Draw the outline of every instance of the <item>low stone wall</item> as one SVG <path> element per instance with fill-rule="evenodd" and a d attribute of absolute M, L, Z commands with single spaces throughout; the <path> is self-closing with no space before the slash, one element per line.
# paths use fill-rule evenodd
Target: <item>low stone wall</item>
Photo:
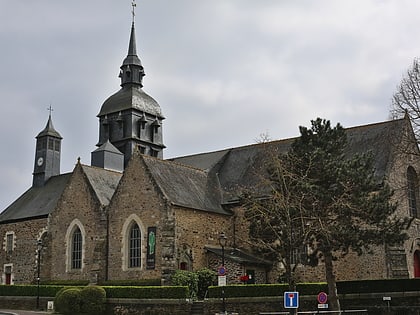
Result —
<path fill-rule="evenodd" d="M 107 299 L 107 314 L 124 315 L 160 315 L 164 314 L 179 315 L 189 315 L 191 312 L 191 307 L 192 303 L 188 300 L 166 299 Z"/>
<path fill-rule="evenodd" d="M 418 315 L 420 311 L 420 291 L 416 292 L 402 292 L 340 295 L 340 303 L 342 310 L 368 310 L 368 315 L 380 315 L 387 314 L 388 310 L 393 314 Z M 241 315 L 257 315 L 263 312 L 285 312 L 283 297 L 249 297 L 245 298 L 226 298 L 225 303 L 227 312 L 237 313 Z M 317 295 L 299 296 L 299 311 L 324 311 L 329 309 L 318 310 L 318 306 Z M 222 310 L 222 299 L 209 299 L 204 302 L 204 315 L 214 315 Z M 388 309 L 388 301 L 384 301 L 383 297 L 391 298 Z"/>
<path fill-rule="evenodd" d="M 0 309 L 11 309 L 32 310 L 36 310 L 37 302 L 37 297 L 35 296 L 26 297 L 18 296 L 0 296 Z M 46 310 L 48 301 L 52 301 L 55 299 L 52 297 L 40 297 L 39 302 L 40 307 L 42 310 Z"/>
<path fill-rule="evenodd" d="M 393 314 L 418 315 L 420 311 L 420 291 L 415 292 L 380 293 L 370 294 L 350 294 L 340 296 L 340 302 L 343 310 L 368 310 L 367 314 L 372 315 Z M 191 315 L 192 301 L 182 299 L 107 299 L 107 315 L 160 315 L 164 314 L 179 315 Z M 283 306 L 283 297 L 262 297 L 232 298 L 226 297 L 225 302 L 226 310 L 230 313 L 236 313 L 240 315 L 258 315 L 262 312 L 282 312 L 287 311 Z M 9 309 L 20 309 L 35 310 L 36 306 L 36 297 L 10 297 L 2 296 L 0 299 L 0 308 Z M 299 301 L 299 311 L 317 311 L 318 307 L 317 296 L 300 296 Z M 204 306 L 204 315 L 213 315 L 222 311 L 222 299 L 208 299 L 203 302 Z M 43 310 L 46 310 L 48 301 L 52 301 L 53 298 L 40 297 L 40 305 Z M 386 296 L 386 300 L 382 299 Z M 390 302 L 387 298 L 391 298 Z"/>

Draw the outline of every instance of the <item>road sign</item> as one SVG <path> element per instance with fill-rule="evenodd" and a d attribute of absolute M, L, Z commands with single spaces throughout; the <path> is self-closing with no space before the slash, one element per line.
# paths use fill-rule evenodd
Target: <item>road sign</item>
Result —
<path fill-rule="evenodd" d="M 323 304 L 325 304 L 327 302 L 328 298 L 327 294 L 324 292 L 320 292 L 317 297 L 318 303 Z"/>
<path fill-rule="evenodd" d="M 318 304 L 318 309 L 328 309 L 328 304 Z"/>
<path fill-rule="evenodd" d="M 298 308 L 299 304 L 299 293 L 297 292 L 284 292 L 284 307 L 287 308 Z"/>
<path fill-rule="evenodd" d="M 223 276 L 226 275 L 226 268 L 224 266 L 220 266 L 218 269 L 218 274 L 219 276 Z"/>
<path fill-rule="evenodd" d="M 227 281 L 226 280 L 226 276 L 218 276 L 218 286 L 226 286 Z"/>

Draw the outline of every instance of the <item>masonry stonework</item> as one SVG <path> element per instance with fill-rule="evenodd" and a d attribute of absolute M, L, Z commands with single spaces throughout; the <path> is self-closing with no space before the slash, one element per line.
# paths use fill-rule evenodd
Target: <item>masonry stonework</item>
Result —
<path fill-rule="evenodd" d="M 2 241 L 2 246 L 0 252 L 1 283 L 5 284 L 10 280 L 9 284 L 16 284 L 35 283 L 37 276 L 37 242 L 44 234 L 47 223 L 47 219 L 36 219 L 28 221 L 23 221 L 0 225 L 0 237 Z M 49 261 L 48 252 L 43 249 L 41 263 L 41 279 L 48 277 Z M 6 234 L 13 232 L 14 237 L 12 250 L 8 250 L 6 242 Z"/>
<path fill-rule="evenodd" d="M 108 211 L 109 236 L 108 269 L 108 280 L 124 279 L 128 280 L 135 279 L 154 279 L 163 277 L 160 271 L 168 276 L 175 268 L 174 241 L 175 237 L 173 211 L 152 180 L 142 160 L 139 156 L 134 156 L 130 161 L 115 193 L 115 197 L 110 204 Z M 124 244 L 127 240 L 125 227 L 130 223 L 126 221 L 137 220 L 141 228 L 142 260 L 142 266 L 138 268 L 128 268 L 127 254 L 124 250 Z M 146 269 L 147 239 L 147 227 L 157 227 L 156 236 L 156 256 L 155 267 L 152 269 Z M 162 280 L 167 283 L 167 277 Z"/>
<path fill-rule="evenodd" d="M 51 279 L 55 280 L 59 279 L 64 280 L 89 280 L 92 284 L 105 279 L 106 235 L 106 221 L 105 216 L 93 191 L 87 182 L 81 165 L 77 164 L 68 185 L 63 194 L 56 208 L 51 215 L 49 226 L 49 233 L 51 245 L 50 249 L 54 254 L 52 258 L 51 269 Z M 76 222 L 82 231 L 83 239 L 83 255 L 82 268 L 78 269 L 73 269 L 71 265 L 71 241 L 69 231 L 71 224 Z"/>

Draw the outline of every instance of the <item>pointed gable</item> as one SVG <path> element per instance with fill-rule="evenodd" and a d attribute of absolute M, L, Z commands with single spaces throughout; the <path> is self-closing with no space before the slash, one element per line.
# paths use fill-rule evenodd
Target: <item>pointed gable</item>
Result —
<path fill-rule="evenodd" d="M 82 169 L 88 181 L 100 203 L 103 206 L 107 206 L 110 202 L 114 194 L 117 187 L 122 176 L 122 173 L 118 172 L 90 166 L 82 165 Z"/>

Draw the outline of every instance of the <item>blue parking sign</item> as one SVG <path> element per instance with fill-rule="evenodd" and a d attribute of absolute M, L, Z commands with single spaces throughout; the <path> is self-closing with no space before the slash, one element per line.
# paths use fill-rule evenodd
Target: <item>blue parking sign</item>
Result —
<path fill-rule="evenodd" d="M 298 308 L 299 304 L 299 293 L 297 292 L 284 292 L 284 307 L 287 308 Z"/>

